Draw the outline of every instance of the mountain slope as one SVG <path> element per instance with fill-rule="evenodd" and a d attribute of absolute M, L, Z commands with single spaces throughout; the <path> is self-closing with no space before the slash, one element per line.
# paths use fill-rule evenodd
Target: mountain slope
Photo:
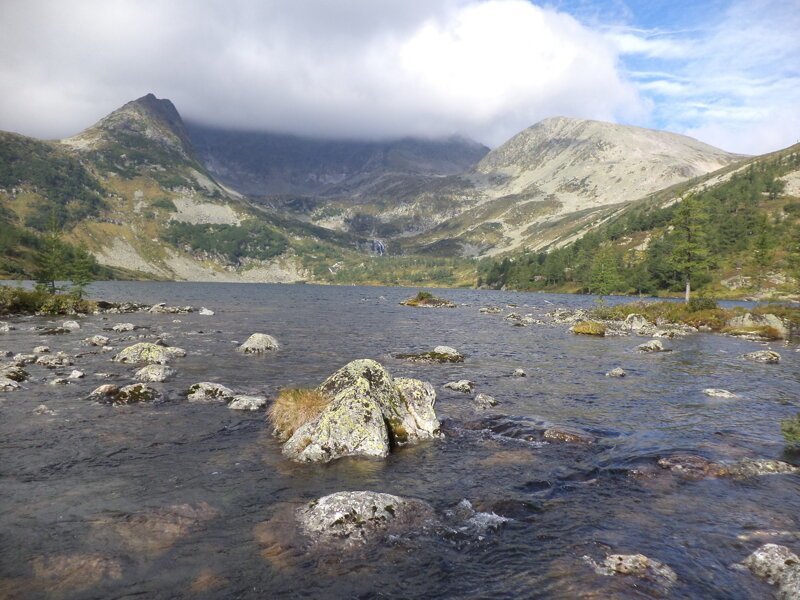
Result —
<path fill-rule="evenodd" d="M 800 144 L 784 150 L 753 158 L 660 191 L 642 200 L 624 205 L 606 216 L 606 220 L 589 233 L 562 247 L 552 246 L 549 252 L 530 252 L 507 256 L 503 261 L 486 261 L 480 268 L 481 282 L 490 286 L 567 291 L 679 293 L 689 277 L 693 286 L 717 297 L 800 298 Z"/>
<path fill-rule="evenodd" d="M 202 161 L 211 173 L 221 181 L 242 193 L 258 197 L 287 196 L 355 197 L 367 186 L 386 176 L 421 177 L 435 177 L 459 173 L 473 166 L 488 152 L 488 148 L 461 137 L 428 140 L 411 138 L 381 142 L 343 140 L 327 140 L 264 132 L 226 130 L 188 123 L 188 133 Z"/>

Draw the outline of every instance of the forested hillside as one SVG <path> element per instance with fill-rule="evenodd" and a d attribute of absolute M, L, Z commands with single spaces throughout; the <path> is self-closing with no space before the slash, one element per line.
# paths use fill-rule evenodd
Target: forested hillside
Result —
<path fill-rule="evenodd" d="M 672 191 L 680 201 L 666 201 L 660 196 L 633 205 L 605 224 L 568 246 L 547 252 L 529 252 L 499 261 L 483 262 L 479 270 L 479 285 L 532 290 L 538 289 L 583 291 L 600 294 L 682 292 L 688 277 L 693 287 L 722 297 L 768 290 L 797 293 L 797 281 L 800 277 L 800 199 L 795 188 L 787 191 L 787 181 L 796 182 L 800 166 L 800 145 L 786 150 L 753 160 L 746 166 L 707 185 L 687 185 Z"/>

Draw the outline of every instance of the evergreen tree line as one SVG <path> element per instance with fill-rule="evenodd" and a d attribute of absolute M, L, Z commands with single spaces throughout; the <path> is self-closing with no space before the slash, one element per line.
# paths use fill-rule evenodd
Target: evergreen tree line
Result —
<path fill-rule="evenodd" d="M 650 294 L 666 290 L 699 289 L 709 284 L 722 269 L 737 267 L 759 279 L 771 268 L 779 268 L 800 278 L 800 202 L 781 198 L 785 183 L 778 178 L 800 167 L 800 153 L 795 153 L 756 163 L 736 173 L 727 181 L 683 197 L 681 201 L 660 209 L 651 202 L 630 209 L 624 214 L 566 247 L 546 252 L 527 252 L 498 261 L 484 261 L 479 267 L 478 285 L 519 289 L 567 289 L 603 295 L 613 293 L 633 293 Z M 642 251 L 630 247 L 630 237 L 641 239 L 645 231 L 650 240 Z"/>

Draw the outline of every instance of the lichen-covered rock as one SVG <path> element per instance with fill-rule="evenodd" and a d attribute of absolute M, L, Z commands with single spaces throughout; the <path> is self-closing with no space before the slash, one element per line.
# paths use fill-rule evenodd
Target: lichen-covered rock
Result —
<path fill-rule="evenodd" d="M 54 369 L 59 367 L 70 366 L 73 364 L 71 357 L 63 352 L 59 352 L 54 355 L 41 355 L 35 360 L 36 364 L 49 368 Z"/>
<path fill-rule="evenodd" d="M 741 563 L 757 577 L 764 580 L 771 585 L 777 586 L 776 598 L 780 600 L 797 600 L 800 596 L 800 558 L 787 547 L 774 544 L 764 544 Z"/>
<path fill-rule="evenodd" d="M 607 576 L 622 575 L 632 576 L 651 580 L 667 588 L 671 587 L 677 580 L 677 575 L 668 565 L 641 554 L 624 555 L 620 554 L 614 554 L 606 557 L 604 561 L 599 565 L 589 557 L 583 557 L 594 569 L 598 574 Z"/>
<path fill-rule="evenodd" d="M 20 387 L 19 383 L 9 378 L 4 376 L 0 376 L 0 391 L 2 392 L 13 391 L 19 389 Z"/>
<path fill-rule="evenodd" d="M 231 389 L 221 384 L 210 382 L 200 382 L 190 386 L 187 392 L 187 399 L 191 402 L 199 402 L 203 403 L 212 402 L 229 402 L 234 398 L 235 394 Z"/>
<path fill-rule="evenodd" d="M 148 363 L 151 364 L 165 364 L 176 357 L 182 357 L 186 355 L 185 350 L 175 347 L 167 347 L 147 342 L 140 342 L 124 349 L 112 358 L 114 361 L 123 363 L 138 364 Z"/>
<path fill-rule="evenodd" d="M 794 466 L 788 463 L 776 460 L 766 459 L 754 459 L 746 458 L 734 463 L 723 467 L 724 471 L 724 475 L 739 479 L 754 477 L 765 475 L 782 474 L 792 474 L 800 472 L 800 468 Z"/>
<path fill-rule="evenodd" d="M 81 328 L 80 324 L 76 321 L 73 320 L 69 320 L 62 323 L 61 327 L 70 331 L 76 331 L 80 329 L 82 329 Z"/>
<path fill-rule="evenodd" d="M 662 458 L 658 460 L 658 465 L 662 468 L 670 471 L 686 479 L 693 480 L 698 480 L 708 476 L 716 476 L 724 473 L 722 466 L 710 460 L 700 456 L 689 454 L 676 454 L 671 456 Z"/>
<path fill-rule="evenodd" d="M 665 348 L 660 340 L 654 339 L 642 344 L 637 347 L 637 351 L 645 353 L 663 352 L 670 351 Z"/>
<path fill-rule="evenodd" d="M 116 405 L 125 405 L 139 403 L 145 403 L 159 400 L 163 397 L 159 391 L 142 383 L 137 383 L 119 388 L 118 386 L 111 384 L 102 385 L 97 388 L 88 396 L 87 400 L 98 402 L 103 404 Z"/>
<path fill-rule="evenodd" d="M 258 354 L 278 350 L 279 346 L 278 341 L 270 335 L 261 333 L 254 333 L 242 344 L 236 349 L 240 352 L 247 354 Z"/>
<path fill-rule="evenodd" d="M 298 509 L 295 514 L 301 532 L 310 539 L 312 544 L 329 544 L 345 548 L 350 548 L 381 540 L 390 535 L 398 535 L 421 528 L 436 521 L 433 508 L 423 501 L 370 491 L 350 491 L 331 494 L 318 499 Z"/>
<path fill-rule="evenodd" d="M 785 322 L 779 317 L 773 314 L 755 315 L 751 313 L 737 316 L 728 321 L 727 327 L 733 330 L 738 330 L 742 331 L 755 330 L 759 328 L 770 328 L 779 338 L 783 339 L 787 337 L 789 332 Z"/>
<path fill-rule="evenodd" d="M 163 382 L 174 375 L 176 373 L 175 369 L 166 365 L 152 364 L 145 366 L 137 371 L 134 376 L 138 381 L 145 382 Z"/>
<path fill-rule="evenodd" d="M 744 354 L 742 358 L 755 362 L 771 364 L 777 364 L 780 362 L 781 358 L 780 354 L 774 351 L 768 350 L 760 350 Z"/>
<path fill-rule="evenodd" d="M 459 380 L 457 381 L 453 381 L 446 383 L 443 387 L 462 393 L 472 393 L 475 387 L 475 383 L 469 380 Z"/>
<path fill-rule="evenodd" d="M 0 376 L 17 382 L 24 382 L 30 377 L 29 373 L 20 366 L 14 365 L 11 365 L 0 368 Z"/>
<path fill-rule="evenodd" d="M 283 454 L 291 459 L 306 462 L 325 462 L 346 456 L 386 457 L 393 445 L 400 445 L 438 436 L 438 423 L 433 412 L 434 393 L 425 386 L 403 380 L 399 387 L 383 366 L 373 360 L 361 359 L 347 364 L 319 386 L 319 391 L 332 399 L 317 417 L 297 429 L 283 446 Z"/>
<path fill-rule="evenodd" d="M 396 354 L 395 357 L 399 359 L 408 360 L 412 362 L 431 363 L 459 363 L 464 361 L 464 356 L 457 350 L 451 347 L 441 345 L 435 347 L 432 351 L 417 353 L 406 353 Z"/>
<path fill-rule="evenodd" d="M 118 323 L 113 325 L 111 329 L 116 332 L 127 332 L 132 331 L 136 328 L 133 323 Z M 105 345 L 103 344 L 97 344 L 100 345 Z"/>
<path fill-rule="evenodd" d="M 481 409 L 485 409 L 493 407 L 499 404 L 498 400 L 492 396 L 484 393 L 480 393 L 475 396 L 474 401 L 476 408 Z"/>
<path fill-rule="evenodd" d="M 89 345 L 94 346 L 102 347 L 108 344 L 109 338 L 105 336 L 99 335 L 95 335 L 85 339 L 84 342 Z"/>
<path fill-rule="evenodd" d="M 727 390 L 715 388 L 707 388 L 702 391 L 707 396 L 712 397 L 729 399 L 738 397 L 735 394 Z"/>
<path fill-rule="evenodd" d="M 266 407 L 267 399 L 261 396 L 241 395 L 236 395 L 228 404 L 228 408 L 233 410 L 254 411 L 262 410 Z"/>
<path fill-rule="evenodd" d="M 622 369 L 623 368 L 617 367 L 610 371 L 605 374 L 606 377 L 617 377 L 619 378 L 624 377 L 628 374 Z"/>

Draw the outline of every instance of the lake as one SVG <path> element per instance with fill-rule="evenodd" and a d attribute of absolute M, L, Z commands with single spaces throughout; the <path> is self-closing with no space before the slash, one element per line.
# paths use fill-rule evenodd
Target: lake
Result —
<path fill-rule="evenodd" d="M 171 363 L 178 375 L 161 385 L 167 402 L 112 408 L 83 399 L 101 383 L 131 384 L 134 367 L 111 362 L 113 352 L 79 355 L 74 366 L 54 371 L 35 365 L 26 366 L 32 377 L 17 391 L 0 393 L 0 596 L 26 598 L 611 598 L 770 598 L 773 589 L 733 566 L 762 544 L 758 531 L 795 532 L 781 542 L 800 550 L 800 475 L 772 475 L 740 480 L 712 477 L 691 481 L 658 468 L 658 458 L 686 452 L 727 464 L 747 457 L 780 459 L 800 465 L 800 456 L 786 452 L 778 423 L 800 411 L 800 356 L 795 345 L 771 344 L 784 357 L 780 365 L 748 363 L 740 355 L 768 345 L 709 333 L 664 341 L 670 353 L 642 354 L 634 349 L 647 338 L 575 336 L 545 316 L 555 307 L 592 307 L 592 297 L 474 290 L 441 290 L 439 294 L 459 304 L 455 309 L 416 309 L 398 305 L 416 289 L 295 285 L 103 282 L 91 285 L 90 296 L 108 300 L 207 306 L 216 315 L 138 313 L 81 317 L 81 331 L 45 337 L 30 328 L 63 321 L 36 317 L 10 319 L 16 330 L 0 335 L 0 349 L 28 353 L 41 343 L 74 356 L 92 350 L 81 341 L 94 334 L 108 335 L 117 351 L 141 335 L 165 339 L 189 353 Z M 282 387 L 315 386 L 350 359 L 375 358 L 393 374 L 429 380 L 437 390 L 437 409 L 446 437 L 395 451 L 384 461 L 344 459 L 325 465 L 295 464 L 284 459 L 262 412 L 242 413 L 220 404 L 186 403 L 184 390 L 197 381 L 219 382 L 242 392 L 273 396 Z M 423 532 L 353 553 L 315 553 L 288 529 L 272 548 L 258 535 L 259 525 L 323 495 L 342 490 L 372 490 L 423 499 L 442 514 L 466 499 L 478 510 L 508 518 L 497 527 Z M 609 553 L 640 553 L 669 565 L 679 578 L 669 590 L 628 577 L 604 577 L 594 572 L 582 557 L 600 560 Z M 426 351 L 444 343 L 467 355 L 463 364 L 413 364 L 393 358 L 392 353 Z M 582 429 L 597 438 L 594 444 L 544 443 L 531 434 L 550 424 Z M 91 557 L 104 575 L 95 582 L 80 569 L 71 582 L 56 582 L 52 574 L 72 556 Z M 252 332 L 270 333 L 282 344 L 277 354 L 245 357 L 234 350 Z M 476 410 L 470 396 L 442 388 L 446 381 L 468 379 L 501 403 L 490 410 Z M 516 328 L 502 317 L 513 310 L 546 322 Z M 62 387 L 45 383 L 77 367 L 87 376 Z M 149 528 L 171 529 L 173 536 L 156 544 L 140 533 Z M 703 388 L 725 388 L 738 396 L 727 400 L 704 396 Z M 121 334 L 104 329 L 126 321 L 146 329 Z M 503 314 L 480 314 L 480 306 L 503 306 Z M 604 376 L 614 366 L 627 370 L 625 379 Z M 42 403 L 56 414 L 33 414 Z M 528 377 L 511 377 L 515 368 L 524 368 Z M 163 515 L 160 526 L 142 515 Z"/>

